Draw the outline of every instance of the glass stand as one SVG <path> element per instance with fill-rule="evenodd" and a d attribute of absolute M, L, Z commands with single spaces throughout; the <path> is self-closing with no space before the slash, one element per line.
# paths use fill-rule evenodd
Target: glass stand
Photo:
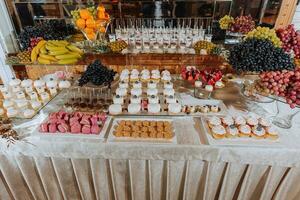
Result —
<path fill-rule="evenodd" d="M 275 116 L 270 119 L 272 119 L 272 123 L 277 126 L 284 129 L 290 129 L 292 126 L 292 121 L 295 116 L 299 113 L 300 113 L 300 109 L 299 108 L 295 108 L 295 109 L 299 109 L 292 114 L 285 115 L 281 115 L 282 110 L 283 111 L 286 111 L 286 109 L 284 110 L 279 108 L 279 102 L 282 102 L 277 100 L 276 101 L 276 114 Z"/>

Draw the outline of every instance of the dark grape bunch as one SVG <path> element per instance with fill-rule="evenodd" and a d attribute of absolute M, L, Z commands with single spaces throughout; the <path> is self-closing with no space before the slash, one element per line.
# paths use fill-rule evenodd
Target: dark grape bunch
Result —
<path fill-rule="evenodd" d="M 252 38 L 248 38 L 243 42 L 239 44 L 234 46 L 230 51 L 229 62 L 233 67 L 237 71 L 241 72 L 242 71 L 260 72 L 265 71 L 273 71 L 286 69 L 289 70 L 293 70 L 295 67 L 293 61 L 288 54 L 285 53 L 283 49 L 274 46 L 271 41 L 262 39 Z"/>
<path fill-rule="evenodd" d="M 114 79 L 116 72 L 111 69 L 109 69 L 105 66 L 98 60 L 95 61 L 87 67 L 87 69 L 83 74 L 79 80 L 79 86 L 82 86 L 90 82 L 97 86 L 104 85 L 108 85 L 110 88 L 111 83 Z"/>
<path fill-rule="evenodd" d="M 66 38 L 66 37 L 75 33 L 76 31 L 73 25 L 69 24 L 66 24 L 65 21 L 61 20 L 50 20 L 33 26 L 29 26 L 25 27 L 19 35 L 19 40 L 21 47 L 22 50 L 27 50 L 30 46 L 32 39 L 38 38 L 42 38 L 46 40 L 62 40 Z"/>

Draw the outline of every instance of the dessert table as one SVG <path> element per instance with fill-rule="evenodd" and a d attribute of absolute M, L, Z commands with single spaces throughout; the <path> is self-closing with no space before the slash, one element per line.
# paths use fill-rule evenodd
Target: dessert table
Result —
<path fill-rule="evenodd" d="M 40 123 L 46 118 L 48 113 L 58 109 L 62 106 L 65 93 L 62 92 L 31 120 L 14 120 L 14 126 L 23 138 L 7 148 L 5 142 L 1 140 L 0 159 L 0 199 L 131 199 L 247 199 L 298 199 L 300 191 L 300 116 L 295 116 L 292 128 L 287 130 L 280 129 L 281 146 L 242 146 L 208 145 L 205 140 L 203 129 L 198 118 L 178 116 L 174 118 L 174 126 L 177 138 L 177 144 L 125 143 L 110 142 L 98 140 L 67 138 L 63 139 L 47 138 L 40 138 L 33 134 Z M 252 102 L 248 108 L 263 108 L 268 111 L 272 110 L 272 103 L 260 105 Z M 229 112 L 236 112 L 233 107 L 228 104 Z"/>

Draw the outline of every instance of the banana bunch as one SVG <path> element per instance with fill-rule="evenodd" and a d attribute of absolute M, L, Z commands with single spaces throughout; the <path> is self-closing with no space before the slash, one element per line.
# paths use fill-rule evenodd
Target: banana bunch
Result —
<path fill-rule="evenodd" d="M 34 62 L 38 62 L 40 64 L 75 64 L 82 57 L 83 53 L 83 51 L 75 46 L 64 40 L 42 40 L 32 49 L 31 54 L 31 60 L 34 64 Z"/>

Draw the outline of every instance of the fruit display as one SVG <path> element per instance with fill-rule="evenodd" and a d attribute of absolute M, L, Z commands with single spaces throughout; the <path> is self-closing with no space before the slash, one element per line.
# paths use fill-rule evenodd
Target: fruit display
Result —
<path fill-rule="evenodd" d="M 32 43 L 37 43 L 36 39 L 41 40 L 39 39 L 50 40 L 63 40 L 70 35 L 74 34 L 76 31 L 74 28 L 74 26 L 70 24 L 66 24 L 64 20 L 50 20 L 46 21 L 43 21 L 43 23 L 38 24 L 34 26 L 30 26 L 24 27 L 18 37 L 21 48 L 21 50 L 30 50 L 30 47 L 36 46 Z"/>
<path fill-rule="evenodd" d="M 111 69 L 110 69 L 105 66 L 98 60 L 95 61 L 87 67 L 86 71 L 84 72 L 79 80 L 79 86 L 82 86 L 90 82 L 95 85 L 97 86 L 104 85 L 108 85 L 110 88 L 111 83 L 114 79 L 116 72 Z"/>
<path fill-rule="evenodd" d="M 300 66 L 300 59 L 296 58 L 294 58 L 294 60 L 295 66 L 299 68 Z"/>
<path fill-rule="evenodd" d="M 221 70 L 215 69 L 204 69 L 206 70 L 201 70 L 200 73 L 200 79 L 204 85 L 210 85 L 214 86 L 216 83 L 217 82 L 222 79 L 223 73 L 222 74 Z"/>
<path fill-rule="evenodd" d="M 299 107 L 300 103 L 300 69 L 295 69 L 297 70 L 291 71 L 286 70 L 278 71 L 264 72 L 260 74 L 260 79 L 256 81 L 255 82 L 254 84 L 247 88 L 248 92 L 255 94 L 256 93 L 261 94 L 265 96 L 272 95 L 279 96 L 285 98 L 286 101 L 293 109 L 297 104 Z"/>
<path fill-rule="evenodd" d="M 107 118 L 108 117 L 104 114 L 97 114 L 97 113 L 92 115 L 79 112 L 69 113 L 62 111 L 58 111 L 60 112 L 51 113 L 46 121 L 40 125 L 40 132 L 45 133 L 60 133 L 83 134 L 100 134 L 100 132 L 104 125 Z"/>
<path fill-rule="evenodd" d="M 262 39 L 266 39 L 272 42 L 275 47 L 281 47 L 282 44 L 279 38 L 277 37 L 276 32 L 274 29 L 271 29 L 267 27 L 260 27 L 260 26 L 255 29 L 249 32 L 246 36 L 246 38 L 253 38 Z"/>
<path fill-rule="evenodd" d="M 31 63 L 31 52 L 29 51 L 24 51 L 19 53 L 18 52 L 17 56 L 19 59 L 19 63 L 26 64 Z"/>
<path fill-rule="evenodd" d="M 126 49 L 128 45 L 124 40 L 119 40 L 121 41 L 110 42 L 108 45 L 111 51 L 116 53 L 120 52 L 125 49 Z"/>
<path fill-rule="evenodd" d="M 181 77 L 185 80 L 191 81 L 192 82 L 198 80 L 200 76 L 200 70 L 198 69 L 194 66 L 186 66 L 181 69 Z"/>
<path fill-rule="evenodd" d="M 236 71 L 242 72 L 246 72 L 251 71 L 251 72 L 272 71 L 281 70 L 285 69 L 289 70 L 293 70 L 295 66 L 292 60 L 289 55 L 285 53 L 283 49 L 276 47 L 274 47 L 273 43 L 268 40 L 264 40 L 255 38 L 249 38 L 241 43 L 236 45 L 232 48 L 230 50 L 229 62 Z"/>
<path fill-rule="evenodd" d="M 230 29 L 231 32 L 237 32 L 239 33 L 246 34 L 251 31 L 255 28 L 255 23 L 250 15 L 246 16 L 244 16 L 236 17 L 234 21 L 235 22 L 231 24 Z"/>
<path fill-rule="evenodd" d="M 224 17 L 219 20 L 219 24 L 221 29 L 225 30 L 229 29 L 234 22 L 234 18 L 228 15 L 225 15 Z"/>
<path fill-rule="evenodd" d="M 72 14 L 74 23 L 79 30 L 85 35 L 88 40 L 93 41 L 97 39 L 97 36 L 99 32 L 101 33 L 105 33 L 110 20 L 110 16 L 108 14 L 105 10 L 104 6 L 100 5 L 97 9 L 94 6 L 86 8 L 71 11 L 71 16 Z"/>
<path fill-rule="evenodd" d="M 206 41 L 202 40 L 197 42 L 193 45 L 194 50 L 195 48 L 196 53 L 200 53 L 201 50 L 204 49 L 206 50 L 208 54 L 210 54 L 213 48 L 217 46 L 211 42 Z"/>
<path fill-rule="evenodd" d="M 289 52 L 293 51 L 295 58 L 299 59 L 300 57 L 300 33 L 295 30 L 294 25 L 291 24 L 284 28 L 281 28 L 276 31 L 277 35 L 280 39 L 282 42 L 282 47 L 285 51 L 289 53 Z"/>
<path fill-rule="evenodd" d="M 31 60 L 34 64 L 36 62 L 40 64 L 73 64 L 77 63 L 80 58 L 81 58 L 83 53 L 80 49 L 64 40 L 42 40 L 32 49 L 31 54 Z"/>

